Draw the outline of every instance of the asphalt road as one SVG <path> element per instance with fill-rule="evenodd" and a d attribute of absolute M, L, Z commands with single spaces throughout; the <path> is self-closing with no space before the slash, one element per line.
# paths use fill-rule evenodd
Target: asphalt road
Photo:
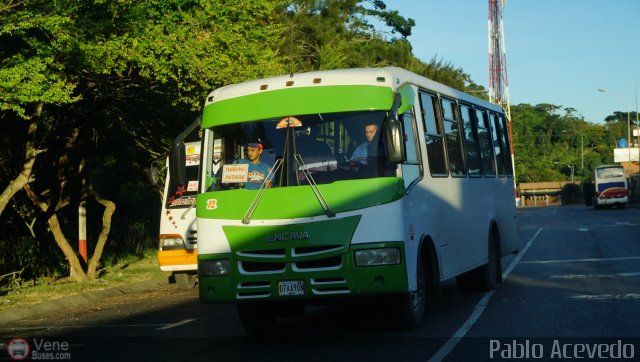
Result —
<path fill-rule="evenodd" d="M 350 360 L 355 361 L 460 361 L 497 360 L 520 357 L 541 360 L 559 360 L 582 357 L 630 357 L 640 361 L 640 208 L 596 210 L 579 205 L 519 209 L 520 254 L 503 258 L 504 283 L 490 293 L 459 292 L 454 281 L 443 285 L 444 303 L 438 310 L 431 312 L 426 323 L 413 331 L 397 330 L 387 318 L 389 312 L 377 306 L 364 305 L 308 308 L 306 316 L 281 320 L 270 337 L 249 337 L 239 324 L 234 305 L 201 305 L 197 299 L 197 290 L 182 290 L 170 285 L 144 292 L 134 292 L 34 318 L 25 319 L 0 327 L 0 341 L 7 343 L 11 337 L 22 337 L 29 341 L 32 353 L 53 353 L 48 357 L 76 360 L 136 360 L 243 361 L 247 360 L 310 361 Z M 1 351 L 0 359 L 8 359 L 6 351 Z"/>

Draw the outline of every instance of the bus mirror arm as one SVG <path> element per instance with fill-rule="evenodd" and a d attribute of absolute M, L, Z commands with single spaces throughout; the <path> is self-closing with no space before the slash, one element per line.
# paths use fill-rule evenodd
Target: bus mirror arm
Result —
<path fill-rule="evenodd" d="M 186 154 L 184 142 L 185 138 L 201 123 L 201 116 L 198 116 L 195 121 L 191 124 L 181 133 L 174 139 L 171 150 L 169 160 L 169 172 L 172 178 L 177 184 L 182 185 L 185 183 L 186 175 L 186 167 L 185 162 L 186 158 Z"/>
<path fill-rule="evenodd" d="M 393 105 L 386 120 L 383 125 L 383 132 L 385 152 L 389 163 L 400 163 L 404 161 L 403 137 L 402 126 L 398 119 L 398 112 L 402 99 L 400 93 L 396 93 L 394 99 Z"/>

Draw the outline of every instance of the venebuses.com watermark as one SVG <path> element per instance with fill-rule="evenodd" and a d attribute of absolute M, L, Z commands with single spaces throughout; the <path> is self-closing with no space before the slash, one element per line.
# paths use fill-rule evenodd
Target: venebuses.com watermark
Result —
<path fill-rule="evenodd" d="M 25 338 L 11 338 L 6 345 L 6 350 L 10 359 L 15 360 L 71 360 L 70 344 L 66 341 L 54 341 L 41 338 L 33 338 L 29 340 Z"/>
<path fill-rule="evenodd" d="M 489 359 L 542 359 L 546 360 L 555 359 L 561 360 L 565 359 L 606 360 L 633 360 L 637 357 L 636 350 L 636 344 L 627 342 L 622 339 L 601 341 L 594 339 L 587 341 L 555 339 L 536 340 L 524 339 L 491 339 L 489 342 Z"/>

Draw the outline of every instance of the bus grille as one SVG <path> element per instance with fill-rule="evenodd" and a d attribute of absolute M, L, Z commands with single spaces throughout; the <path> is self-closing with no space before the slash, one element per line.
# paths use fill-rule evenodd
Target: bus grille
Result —
<path fill-rule="evenodd" d="M 345 278 L 339 277 L 326 277 L 324 278 L 315 278 L 311 279 L 311 290 L 313 294 L 318 295 L 326 295 L 347 294 L 351 292 L 348 286 Z"/>
<path fill-rule="evenodd" d="M 247 299 L 266 298 L 271 296 L 270 288 L 272 283 L 268 281 L 254 281 L 252 282 L 247 282 L 241 283 L 237 286 L 237 290 L 236 299 Z"/>
<path fill-rule="evenodd" d="M 240 272 L 243 274 L 284 273 L 288 264 L 290 265 L 292 270 L 298 272 L 314 271 L 333 270 L 339 270 L 342 266 L 342 255 L 331 257 L 290 263 L 265 261 L 238 261 Z"/>
<path fill-rule="evenodd" d="M 235 252 L 238 269 L 241 275 L 254 276 L 259 278 L 251 281 L 241 282 L 237 285 L 236 298 L 241 299 L 255 299 L 271 297 L 277 290 L 270 278 L 266 279 L 266 275 L 278 275 L 287 272 L 300 273 L 334 271 L 338 271 L 343 268 L 345 245 L 323 245 L 321 246 L 312 246 L 257 250 L 241 250 Z M 300 278 L 306 280 L 306 288 L 312 295 L 325 296 L 347 294 L 351 292 L 344 276 L 337 276 L 313 278 L 308 275 L 301 274 Z M 260 278 L 261 274 L 265 279 Z M 272 293 L 274 287 L 276 291 Z"/>

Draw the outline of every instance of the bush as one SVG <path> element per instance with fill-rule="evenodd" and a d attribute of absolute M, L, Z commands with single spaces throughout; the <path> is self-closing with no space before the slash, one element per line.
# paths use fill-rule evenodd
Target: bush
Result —
<path fill-rule="evenodd" d="M 583 198 L 583 194 L 580 186 L 576 184 L 567 183 L 562 189 L 561 194 L 562 205 L 573 204 L 579 204 L 584 202 Z"/>

